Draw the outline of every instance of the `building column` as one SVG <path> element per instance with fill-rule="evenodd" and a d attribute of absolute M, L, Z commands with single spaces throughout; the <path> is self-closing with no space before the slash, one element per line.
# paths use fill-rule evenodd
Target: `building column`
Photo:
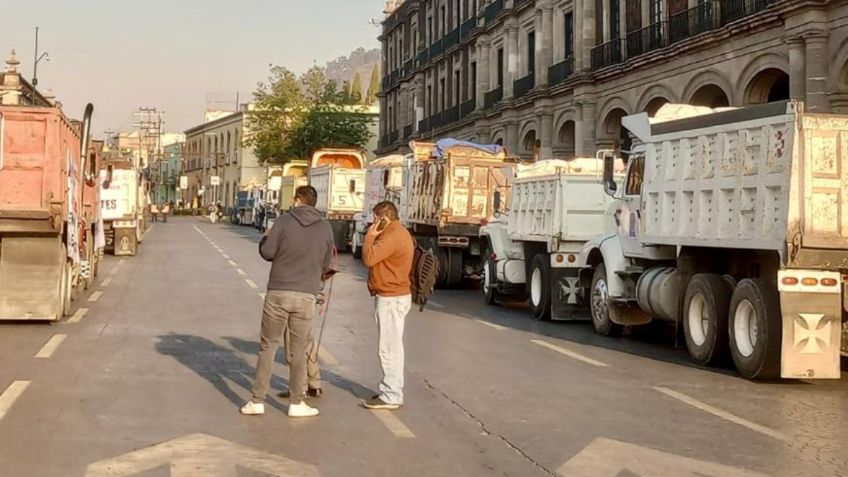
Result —
<path fill-rule="evenodd" d="M 504 124 L 506 128 L 506 134 L 505 145 L 510 153 L 514 155 L 516 154 L 519 148 L 518 147 L 519 138 L 518 137 L 518 122 L 515 120 L 505 120 Z"/>
<path fill-rule="evenodd" d="M 554 116 L 552 110 L 545 108 L 540 110 L 539 115 L 540 133 L 539 137 L 540 143 L 540 160 L 553 159 L 553 154 Z"/>
<path fill-rule="evenodd" d="M 805 111 L 821 113 L 829 112 L 830 107 L 826 92 L 828 64 L 827 53 L 827 44 L 828 36 L 826 32 L 816 31 L 804 35 L 806 49 L 805 53 L 806 69 L 805 73 L 806 87 L 806 98 Z"/>
<path fill-rule="evenodd" d="M 379 132 L 380 136 L 379 140 L 382 140 L 382 138 L 386 133 L 388 129 L 389 116 L 388 107 L 385 95 L 380 98 L 380 113 Z"/>
<path fill-rule="evenodd" d="M 479 144 L 491 144 L 491 139 L 490 132 L 489 128 L 483 127 L 475 129 L 476 142 Z"/>
<path fill-rule="evenodd" d="M 489 89 L 490 78 L 489 41 L 482 39 L 477 42 L 477 84 L 472 86 L 476 89 L 476 109 L 482 110 L 484 106 L 484 98 Z"/>
<path fill-rule="evenodd" d="M 596 40 L 595 22 L 596 22 L 595 0 L 582 0 L 582 15 L 574 15 L 579 18 L 582 24 L 582 40 L 581 49 L 576 53 L 583 56 L 582 69 L 585 70 L 591 69 L 592 59 L 592 48 L 595 46 Z"/>
<path fill-rule="evenodd" d="M 424 119 L 425 110 L 424 106 L 426 93 L 425 92 L 425 87 L 426 76 L 423 72 L 416 75 L 415 82 L 416 94 L 413 123 L 414 128 L 417 132 L 419 122 Z"/>
<path fill-rule="evenodd" d="M 579 102 L 579 118 L 575 123 L 575 154 L 579 157 L 586 157 L 593 156 L 595 152 L 595 147 L 596 131 L 595 104 L 589 101 Z"/>
<path fill-rule="evenodd" d="M 514 95 L 513 91 L 514 81 L 518 78 L 519 62 L 518 35 L 518 29 L 517 25 L 511 25 L 506 28 L 507 34 L 507 43 L 505 52 L 507 63 L 507 74 L 504 75 L 503 95 L 504 99 L 510 99 Z"/>
<path fill-rule="evenodd" d="M 550 66 L 553 66 L 553 6 L 547 1 L 541 8 L 541 38 L 537 40 L 537 44 L 541 39 L 541 53 L 539 59 L 536 63 L 536 73 L 537 85 L 549 85 L 549 80 L 548 75 Z"/>
<path fill-rule="evenodd" d="M 804 40 L 798 36 L 790 36 L 785 41 L 789 48 L 789 65 L 790 99 L 804 101 L 806 92 L 806 78 L 805 51 Z"/>
<path fill-rule="evenodd" d="M 574 51 L 573 66 L 575 73 L 584 69 L 584 51 L 583 47 L 584 41 L 584 4 L 586 0 L 574 0 L 573 5 L 574 31 Z"/>

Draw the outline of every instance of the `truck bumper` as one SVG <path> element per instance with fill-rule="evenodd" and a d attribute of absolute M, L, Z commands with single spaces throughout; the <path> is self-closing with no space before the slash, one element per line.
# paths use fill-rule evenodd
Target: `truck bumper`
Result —
<path fill-rule="evenodd" d="M 116 228 L 116 222 L 109 222 L 104 224 L 106 242 L 105 251 L 116 256 L 135 256 L 137 249 L 137 231 L 134 221 L 122 221 L 121 226 Z"/>
<path fill-rule="evenodd" d="M 778 279 L 782 320 L 781 372 L 782 378 L 809 379 L 837 379 L 841 378 L 840 355 L 843 344 L 843 332 L 842 287 L 840 273 L 830 272 L 799 270 L 785 270 L 778 273 Z M 815 279 L 819 285 L 804 285 L 801 280 Z M 797 278 L 798 284 L 786 285 L 786 277 Z M 835 285 L 821 286 L 823 280 L 835 280 Z"/>
<path fill-rule="evenodd" d="M 61 316 L 61 285 L 63 268 L 65 263 L 61 240 L 57 237 L 5 237 L 0 240 L 0 302 L 0 320 L 58 320 Z"/>

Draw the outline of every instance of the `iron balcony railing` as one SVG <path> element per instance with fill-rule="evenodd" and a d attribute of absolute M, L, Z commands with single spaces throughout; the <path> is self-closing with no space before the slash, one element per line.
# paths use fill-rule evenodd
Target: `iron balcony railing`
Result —
<path fill-rule="evenodd" d="M 443 113 L 439 112 L 441 113 L 436 113 L 429 117 L 429 130 L 433 130 L 438 128 L 443 125 Z"/>
<path fill-rule="evenodd" d="M 504 0 L 496 0 L 488 4 L 484 11 L 484 19 L 486 24 L 491 23 L 504 8 Z"/>
<path fill-rule="evenodd" d="M 563 82 L 573 74 L 573 58 L 570 56 L 563 61 L 550 67 L 549 68 L 549 82 L 552 87 Z"/>
<path fill-rule="evenodd" d="M 413 74 L 415 69 L 415 61 L 411 59 L 407 61 L 404 64 L 402 72 L 402 77 L 407 77 Z"/>
<path fill-rule="evenodd" d="M 513 87 L 514 97 L 518 98 L 522 97 L 531 91 L 535 86 L 535 77 L 532 73 L 528 75 L 515 81 Z"/>
<path fill-rule="evenodd" d="M 705 32 L 713 30 L 717 27 L 714 12 L 714 5 L 711 1 L 699 4 L 695 7 L 673 15 L 669 16 L 669 39 L 670 43 L 675 43 Z"/>
<path fill-rule="evenodd" d="M 392 88 L 396 86 L 399 82 L 401 77 L 401 72 L 400 70 L 396 70 L 391 73 L 390 78 L 390 83 Z"/>
<path fill-rule="evenodd" d="M 527 4 L 531 4 L 534 3 L 534 0 L 513 0 L 513 9 L 517 10 Z"/>
<path fill-rule="evenodd" d="M 773 4 L 773 0 L 721 0 L 720 4 L 721 14 L 721 25 L 725 25 L 732 22 L 761 11 L 765 10 Z"/>
<path fill-rule="evenodd" d="M 461 25 L 460 30 L 460 35 L 463 39 L 471 35 L 477 27 L 477 20 L 476 16 L 467 20 Z"/>
<path fill-rule="evenodd" d="M 397 130 L 392 132 L 391 132 L 389 136 L 389 145 L 394 144 L 399 140 L 399 131 Z"/>
<path fill-rule="evenodd" d="M 389 141 L 389 135 L 387 134 L 382 136 L 381 137 L 379 143 L 380 147 L 386 147 L 390 144 Z"/>
<path fill-rule="evenodd" d="M 444 46 L 443 39 L 440 39 L 431 44 L 429 52 L 429 55 L 431 59 L 442 54 L 444 51 Z"/>
<path fill-rule="evenodd" d="M 430 49 L 426 48 L 425 49 L 418 53 L 417 57 L 416 58 L 416 67 L 420 67 L 424 65 L 428 62 L 430 57 L 429 54 L 429 50 Z"/>
<path fill-rule="evenodd" d="M 460 120 L 460 106 L 455 106 L 447 110 L 442 113 L 442 120 L 441 124 L 442 126 L 454 123 Z"/>
<path fill-rule="evenodd" d="M 418 124 L 418 131 L 422 133 L 428 132 L 430 129 L 429 122 L 429 118 L 425 118 L 425 119 L 420 120 Z"/>
<path fill-rule="evenodd" d="M 662 48 L 667 45 L 664 39 L 664 27 L 663 23 L 655 23 L 641 29 L 628 33 L 626 42 L 627 52 L 627 57 L 631 58 Z"/>
<path fill-rule="evenodd" d="M 414 125 L 411 124 L 404 127 L 403 136 L 404 139 L 410 138 L 413 134 L 414 130 Z"/>
<path fill-rule="evenodd" d="M 597 46 L 592 49 L 592 69 L 598 69 L 620 63 L 623 61 L 623 50 L 622 45 L 623 41 L 620 39 L 616 39 Z"/>
<path fill-rule="evenodd" d="M 390 88 L 391 83 L 391 79 L 390 75 L 387 75 L 382 79 L 381 84 L 381 90 L 385 92 L 389 90 Z"/>
<path fill-rule="evenodd" d="M 460 28 L 456 28 L 447 34 L 443 39 L 443 49 L 447 50 L 458 44 L 460 39 Z"/>
<path fill-rule="evenodd" d="M 503 99 L 503 88 L 504 87 L 500 86 L 495 89 L 491 91 L 485 93 L 484 100 L 484 109 L 487 110 L 492 109 L 495 105 L 497 103 Z"/>
<path fill-rule="evenodd" d="M 473 98 L 461 104 L 460 109 L 460 119 L 464 119 L 471 114 L 476 110 L 476 98 Z"/>

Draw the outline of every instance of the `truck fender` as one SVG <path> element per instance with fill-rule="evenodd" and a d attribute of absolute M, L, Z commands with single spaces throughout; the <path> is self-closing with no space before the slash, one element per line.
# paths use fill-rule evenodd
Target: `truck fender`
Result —
<path fill-rule="evenodd" d="M 580 276 L 582 281 L 590 280 L 598 263 L 597 257 L 599 253 L 606 268 L 607 274 L 607 284 L 611 298 L 619 298 L 624 297 L 626 290 L 625 282 L 614 272 L 618 270 L 624 270 L 627 262 L 623 254 L 620 241 L 616 234 L 601 236 L 591 240 L 584 245 L 578 257 L 578 264 L 582 267 Z"/>

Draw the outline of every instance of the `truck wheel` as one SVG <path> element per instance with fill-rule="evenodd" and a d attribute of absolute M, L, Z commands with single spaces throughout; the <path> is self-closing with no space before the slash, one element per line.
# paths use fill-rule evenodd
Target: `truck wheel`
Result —
<path fill-rule="evenodd" d="M 486 305 L 494 306 L 498 304 L 499 294 L 497 291 L 497 273 L 496 264 L 492 257 L 493 253 L 491 249 L 487 247 L 484 257 L 482 286 Z"/>
<path fill-rule="evenodd" d="M 61 316 L 66 316 L 70 314 L 71 306 L 73 285 L 72 282 L 72 266 L 66 257 L 63 248 L 63 258 L 64 262 L 61 283 L 61 306 L 60 308 Z"/>
<path fill-rule="evenodd" d="M 703 365 L 713 364 L 725 358 L 727 354 L 728 335 L 727 324 L 730 300 L 732 293 L 732 288 L 723 276 L 716 274 L 696 274 L 690 281 L 686 290 L 684 301 L 684 308 L 682 318 L 686 345 L 692 359 L 697 363 Z"/>
<path fill-rule="evenodd" d="M 359 233 L 354 231 L 352 235 L 352 250 L 353 258 L 358 259 L 362 259 L 362 244 L 359 243 Z"/>
<path fill-rule="evenodd" d="M 551 316 L 551 277 L 550 262 L 548 256 L 544 254 L 537 254 L 532 258 L 530 278 L 528 281 L 528 296 L 531 314 L 532 318 L 536 320 L 545 321 L 549 320 Z"/>
<path fill-rule="evenodd" d="M 729 329 L 731 355 L 738 371 L 744 377 L 750 379 L 771 379 L 779 377 L 782 328 L 782 320 L 778 298 L 775 287 L 769 285 L 761 279 L 744 279 L 738 284 L 733 293 L 730 304 Z"/>
<path fill-rule="evenodd" d="M 435 287 L 441 289 L 447 289 L 449 284 L 448 276 L 449 278 L 449 254 L 448 250 L 435 244 L 435 240 L 431 244 L 431 248 L 439 264 L 438 274 Z"/>
<path fill-rule="evenodd" d="M 446 249 L 448 257 L 448 287 L 452 289 L 460 288 L 463 278 L 463 255 L 461 249 L 453 248 Z"/>
<path fill-rule="evenodd" d="M 590 293 L 590 309 L 593 327 L 596 333 L 605 336 L 614 336 L 619 334 L 624 327 L 613 322 L 610 318 L 610 307 L 613 306 L 610 301 L 605 265 L 601 262 L 595 270 L 592 281 Z"/>
<path fill-rule="evenodd" d="M 334 243 L 339 253 L 347 252 L 347 241 L 348 223 L 341 221 L 333 221 L 330 222 L 333 232 L 334 239 Z"/>

